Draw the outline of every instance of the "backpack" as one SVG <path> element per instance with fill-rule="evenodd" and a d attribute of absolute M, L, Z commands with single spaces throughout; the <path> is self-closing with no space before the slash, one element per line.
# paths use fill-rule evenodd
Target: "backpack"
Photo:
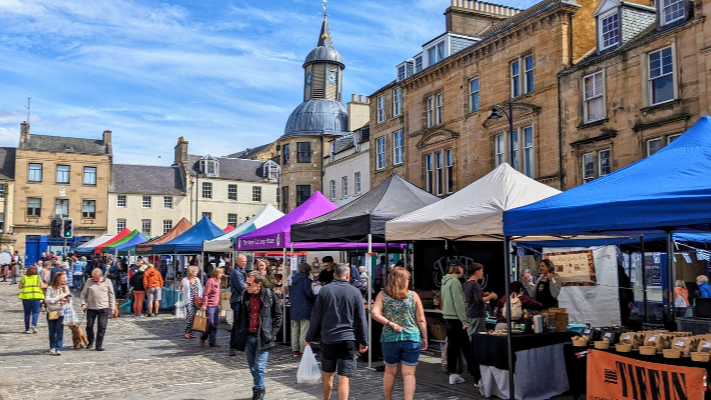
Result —
<path fill-rule="evenodd" d="M 518 321 L 523 315 L 522 301 L 517 297 L 509 299 L 510 303 L 511 313 L 511 321 Z M 507 315 L 507 308 L 504 302 L 502 309 L 502 314 L 505 318 Z"/>

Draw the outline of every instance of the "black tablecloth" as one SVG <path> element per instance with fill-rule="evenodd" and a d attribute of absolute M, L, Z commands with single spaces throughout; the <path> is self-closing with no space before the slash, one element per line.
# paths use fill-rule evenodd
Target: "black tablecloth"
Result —
<path fill-rule="evenodd" d="M 508 370 L 507 353 L 507 337 L 484 334 L 474 334 L 472 338 L 473 357 L 476 364 L 491 366 L 504 370 Z M 563 343 L 571 341 L 571 337 L 578 334 L 570 332 L 547 332 L 549 333 L 527 334 L 514 334 L 512 337 L 512 348 L 514 352 Z M 516 358 L 514 353 L 514 364 Z"/>

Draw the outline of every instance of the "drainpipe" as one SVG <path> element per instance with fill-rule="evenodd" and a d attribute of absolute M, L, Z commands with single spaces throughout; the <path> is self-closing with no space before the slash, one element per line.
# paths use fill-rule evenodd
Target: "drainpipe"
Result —
<path fill-rule="evenodd" d="M 320 157 L 320 191 L 322 194 L 324 193 L 323 188 L 324 166 L 324 163 L 323 158 L 324 160 L 323 151 L 324 147 L 323 146 L 324 140 L 323 135 L 320 135 L 320 146 L 321 150 Z"/>

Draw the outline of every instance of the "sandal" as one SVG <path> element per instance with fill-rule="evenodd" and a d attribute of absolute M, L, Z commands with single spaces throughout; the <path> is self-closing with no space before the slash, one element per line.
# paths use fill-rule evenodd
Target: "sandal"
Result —
<path fill-rule="evenodd" d="M 185 338 L 188 339 L 192 338 L 192 335 L 189 333 L 185 333 Z"/>

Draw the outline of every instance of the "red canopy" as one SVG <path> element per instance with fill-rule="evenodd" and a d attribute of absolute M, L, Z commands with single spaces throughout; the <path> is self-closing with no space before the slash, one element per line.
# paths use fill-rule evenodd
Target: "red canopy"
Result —
<path fill-rule="evenodd" d="M 236 228 L 232 225 L 228 225 L 223 231 L 226 233 L 233 231 Z"/>
<path fill-rule="evenodd" d="M 102 252 L 103 247 L 109 245 L 118 241 L 129 235 L 129 234 L 133 231 L 127 228 L 124 228 L 121 232 L 106 242 L 99 245 L 94 248 L 94 254 L 101 254 Z"/>

